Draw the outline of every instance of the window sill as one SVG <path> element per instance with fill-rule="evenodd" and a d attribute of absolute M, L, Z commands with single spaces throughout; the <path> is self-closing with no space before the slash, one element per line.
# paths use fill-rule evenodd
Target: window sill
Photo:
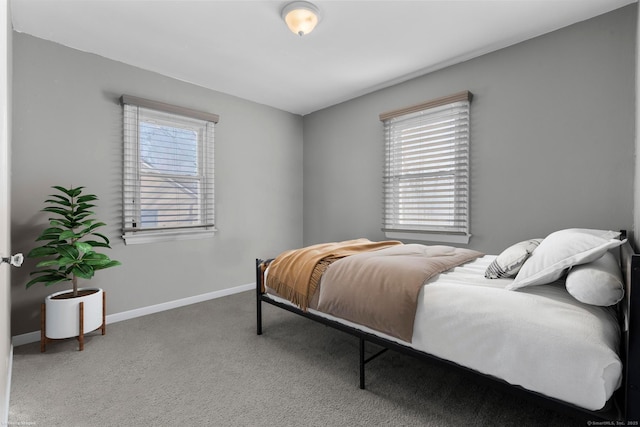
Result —
<path fill-rule="evenodd" d="M 127 233 L 122 236 L 126 245 L 143 244 L 159 242 L 172 241 L 187 240 L 213 238 L 216 230 L 180 230 L 152 232 L 145 232 Z"/>
<path fill-rule="evenodd" d="M 385 236 L 390 239 L 424 241 L 428 241 L 445 243 L 468 244 L 471 236 L 471 234 L 451 234 L 439 233 L 417 232 L 386 231 Z"/>

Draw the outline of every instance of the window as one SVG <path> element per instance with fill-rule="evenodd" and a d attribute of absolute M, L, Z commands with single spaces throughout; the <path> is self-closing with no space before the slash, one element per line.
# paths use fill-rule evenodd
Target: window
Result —
<path fill-rule="evenodd" d="M 469 116 L 471 93 L 466 91 L 403 109 L 381 114 L 379 119 L 384 123 L 385 159 L 383 178 L 383 229 L 387 237 L 458 243 L 469 243 Z"/>
<path fill-rule="evenodd" d="M 215 229 L 214 202 L 214 126 L 219 116 L 125 95 L 121 99 L 124 109 L 124 138 L 123 235 L 126 244 L 178 239 L 211 237 Z"/>

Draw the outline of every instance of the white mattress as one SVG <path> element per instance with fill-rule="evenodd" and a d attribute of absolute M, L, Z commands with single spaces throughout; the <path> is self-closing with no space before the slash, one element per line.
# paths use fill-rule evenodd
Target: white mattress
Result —
<path fill-rule="evenodd" d="M 600 410 L 622 382 L 622 364 L 617 354 L 620 336 L 615 313 L 612 309 L 581 304 L 567 293 L 562 282 L 549 285 L 535 286 L 516 291 L 508 291 L 503 288 L 513 279 L 484 279 L 484 272 L 495 256 L 487 255 L 476 260 L 437 276 L 426 283 L 420 293 L 412 341 L 408 343 L 356 324 L 313 310 L 308 310 L 317 315 L 343 323 L 506 381 L 512 384 L 591 410 Z M 268 296 L 281 302 L 291 303 L 275 295 Z"/>

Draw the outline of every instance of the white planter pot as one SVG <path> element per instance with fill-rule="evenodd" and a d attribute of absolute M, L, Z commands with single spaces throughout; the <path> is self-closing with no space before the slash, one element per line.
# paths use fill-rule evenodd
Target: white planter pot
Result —
<path fill-rule="evenodd" d="M 46 338 L 57 339 L 76 337 L 80 335 L 80 309 L 79 311 L 80 302 L 83 302 L 84 319 L 83 328 L 84 334 L 97 329 L 102 326 L 103 320 L 103 290 L 99 288 L 81 288 L 77 291 L 96 291 L 88 295 L 71 298 L 56 299 L 57 296 L 70 293 L 71 291 L 63 291 L 52 294 L 46 297 L 45 302 L 46 309 L 45 324 Z"/>

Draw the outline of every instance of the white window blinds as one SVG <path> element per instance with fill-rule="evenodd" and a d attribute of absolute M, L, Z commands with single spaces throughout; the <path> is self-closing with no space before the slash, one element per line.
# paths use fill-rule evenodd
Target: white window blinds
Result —
<path fill-rule="evenodd" d="M 122 100 L 124 108 L 124 142 L 123 227 L 125 242 L 132 236 L 143 234 L 149 236 L 168 235 L 175 236 L 180 233 L 194 233 L 213 230 L 215 223 L 214 194 L 214 128 L 219 116 L 123 95 Z"/>
<path fill-rule="evenodd" d="M 383 230 L 387 232 L 416 233 L 469 235 L 469 116 L 471 93 L 466 91 L 418 105 L 379 115 L 384 124 L 385 146 L 385 161 L 383 177 Z"/>

